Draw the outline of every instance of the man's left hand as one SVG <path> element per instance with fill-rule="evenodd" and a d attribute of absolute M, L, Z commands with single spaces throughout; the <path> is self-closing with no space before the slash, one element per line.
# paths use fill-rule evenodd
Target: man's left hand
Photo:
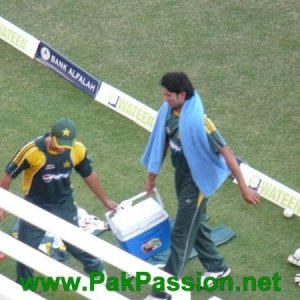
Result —
<path fill-rule="evenodd" d="M 243 197 L 245 201 L 252 205 L 257 206 L 259 204 L 260 200 L 260 196 L 256 191 L 249 187 L 245 188 L 241 191 Z"/>

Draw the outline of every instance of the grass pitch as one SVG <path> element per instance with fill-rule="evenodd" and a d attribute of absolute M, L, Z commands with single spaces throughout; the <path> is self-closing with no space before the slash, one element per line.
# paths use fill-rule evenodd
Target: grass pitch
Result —
<path fill-rule="evenodd" d="M 163 73 L 173 70 L 185 70 L 202 96 L 206 110 L 235 152 L 259 170 L 296 190 L 300 190 L 299 180 L 300 76 L 300 42 L 299 1 L 292 0 L 238 1 L 219 1 L 191 0 L 184 2 L 175 0 L 87 1 L 21 1 L 0 1 L 0 15 L 38 38 L 45 41 L 98 78 L 120 89 L 157 110 L 162 100 L 158 81 Z M 4 42 L 0 42 L 0 105 L 1 151 L 0 162 L 3 169 L 10 158 L 23 143 L 49 129 L 54 120 L 62 116 L 73 118 L 78 125 L 79 139 L 85 143 L 94 162 L 94 167 L 101 176 L 107 193 L 115 200 L 120 201 L 142 191 L 146 174 L 139 162 L 148 135 L 146 131 L 96 102 L 50 70 L 20 53 Z M 299 234 L 300 226 L 299 218 L 283 219 L 282 209 L 263 199 L 259 207 L 254 208 L 244 203 L 236 186 L 229 181 L 210 199 L 208 208 L 211 226 L 225 224 L 236 230 L 237 238 L 219 249 L 232 269 L 232 277 L 236 284 L 241 284 L 243 276 L 270 277 L 277 272 L 281 276 L 279 293 L 271 286 L 270 291 L 224 292 L 193 292 L 193 299 L 206 299 L 214 294 L 223 299 L 299 299 L 299 288 L 293 282 L 294 274 L 300 271 L 287 263 L 287 255 L 300 246 Z M 176 206 L 172 170 L 167 160 L 157 183 L 169 214 L 174 217 Z M 104 210 L 74 173 L 73 178 L 77 203 L 100 217 L 104 217 Z M 0 272 L 10 278 L 15 279 L 15 264 L 10 258 L 0 263 Z M 79 295 L 38 291 L 48 299 L 82 299 Z M 195 272 L 205 271 L 195 259 L 186 266 L 185 275 L 194 276 Z M 9 216 L 0 226 L 5 232 L 10 232 L 15 220 L 14 216 Z M 142 293 L 124 293 L 132 299 L 141 300 L 146 294 L 146 290 Z M 20 181 L 16 180 L 11 190 L 21 196 Z M 81 271 L 81 266 L 71 258 L 67 263 Z M 114 238 L 107 232 L 102 237 L 114 243 Z M 117 275 L 119 271 L 108 266 L 109 273 Z"/>

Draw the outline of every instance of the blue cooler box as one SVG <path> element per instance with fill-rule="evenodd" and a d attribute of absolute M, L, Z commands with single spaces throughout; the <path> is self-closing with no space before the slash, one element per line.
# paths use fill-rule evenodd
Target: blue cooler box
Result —
<path fill-rule="evenodd" d="M 106 216 L 108 223 L 121 248 L 130 253 L 142 259 L 146 259 L 170 247 L 171 228 L 167 212 L 162 207 L 161 203 L 150 197 L 133 205 L 133 201 L 129 201 L 129 206 L 126 199 L 127 205 L 121 203 L 116 213 L 108 212 Z M 145 193 L 140 194 L 145 196 Z"/>

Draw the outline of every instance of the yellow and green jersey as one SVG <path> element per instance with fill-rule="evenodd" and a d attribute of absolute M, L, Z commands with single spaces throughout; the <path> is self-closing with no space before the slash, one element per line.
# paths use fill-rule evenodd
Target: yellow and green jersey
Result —
<path fill-rule="evenodd" d="M 12 178 L 16 178 L 23 171 L 22 188 L 26 198 L 37 204 L 51 204 L 60 203 L 69 200 L 73 200 L 73 190 L 70 178 L 73 168 L 83 177 L 89 176 L 92 172 L 92 164 L 90 159 L 87 155 L 87 151 L 85 147 L 82 143 L 75 141 L 72 149 L 66 149 L 62 154 L 52 153 L 46 148 L 45 140 L 48 135 L 48 133 L 26 144 L 17 152 L 7 166 L 6 171 Z"/>

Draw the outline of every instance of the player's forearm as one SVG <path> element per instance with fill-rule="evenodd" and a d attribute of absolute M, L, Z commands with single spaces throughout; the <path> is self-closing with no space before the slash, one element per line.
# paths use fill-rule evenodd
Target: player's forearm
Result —
<path fill-rule="evenodd" d="M 155 187 L 156 183 L 156 180 L 157 174 L 152 173 L 148 173 L 146 181 L 144 186 L 144 190 L 149 193 L 152 192 Z"/>
<path fill-rule="evenodd" d="M 90 189 L 97 197 L 97 198 L 101 200 L 102 203 L 106 206 L 106 205 L 109 200 L 103 188 L 99 178 L 96 174 L 96 173 L 93 172 L 92 174 L 87 177 L 84 178 L 84 180 L 86 184 Z"/>
<path fill-rule="evenodd" d="M 238 163 L 234 154 L 232 150 L 229 146 L 225 146 L 220 149 L 220 153 L 224 156 L 226 163 L 232 174 L 236 180 L 241 190 L 242 190 L 248 187 L 244 179 L 243 175 L 241 171 Z"/>
<path fill-rule="evenodd" d="M 233 152 L 229 146 L 225 146 L 221 148 L 220 152 L 224 157 L 228 166 L 232 173 L 232 174 L 235 178 L 236 179 L 241 192 L 241 194 L 246 202 L 255 206 L 259 203 L 259 194 L 255 191 L 248 187 L 245 181 L 239 165 Z"/>

